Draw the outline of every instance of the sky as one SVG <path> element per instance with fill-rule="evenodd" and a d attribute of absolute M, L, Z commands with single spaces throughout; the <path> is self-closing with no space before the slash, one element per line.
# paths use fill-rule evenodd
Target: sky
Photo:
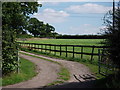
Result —
<path fill-rule="evenodd" d="M 112 10 L 112 2 L 109 1 L 111 0 L 104 0 L 104 2 L 97 2 L 101 0 L 93 0 L 93 2 L 91 2 L 87 0 L 75 1 L 77 0 L 72 1 L 64 2 L 65 0 L 58 1 L 54 2 L 49 0 L 47 0 L 43 2 L 38 1 L 40 2 L 38 3 L 42 3 L 42 7 L 40 7 L 38 8 L 38 12 L 32 15 L 34 16 L 31 17 L 34 17 L 41 21 L 45 22 L 43 23 L 48 23 L 53 26 L 55 27 L 55 31 L 60 34 L 80 35 L 91 35 L 91 34 L 95 35 L 101 32 L 100 29 L 106 26 L 103 25 L 103 18 L 107 11 Z"/>

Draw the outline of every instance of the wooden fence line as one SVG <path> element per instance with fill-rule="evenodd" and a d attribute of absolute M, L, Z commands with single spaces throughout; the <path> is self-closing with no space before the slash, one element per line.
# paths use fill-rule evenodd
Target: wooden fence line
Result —
<path fill-rule="evenodd" d="M 108 46 L 98 46 L 92 45 L 94 46 L 86 45 L 61 45 L 62 46 L 68 46 L 81 47 L 88 47 L 101 48 L 108 48 Z M 17 42 L 20 44 L 25 44 L 38 45 L 42 45 L 55 46 L 60 46 L 60 45 L 52 44 L 45 44 L 33 43 L 29 43 Z"/>
<path fill-rule="evenodd" d="M 99 49 L 98 51 L 99 55 L 98 60 L 98 73 L 102 75 L 107 76 L 112 73 L 115 73 L 118 68 L 109 58 L 108 56 L 110 55 L 107 53 L 106 54 L 107 50 L 105 49 Z"/>
<path fill-rule="evenodd" d="M 46 53 L 48 50 L 50 54 L 52 50 L 52 53 L 53 51 L 55 56 L 57 51 L 58 52 L 59 52 L 61 57 L 62 53 L 65 53 L 65 57 L 68 57 L 68 53 L 72 53 L 72 57 L 74 58 L 76 53 L 77 54 L 81 54 L 81 60 L 83 57 L 83 55 L 91 55 L 90 59 L 92 63 L 93 57 L 93 56 L 97 56 L 100 54 L 98 53 L 94 53 L 95 49 L 96 48 L 103 49 L 104 48 L 108 48 L 108 46 L 96 46 L 82 45 L 62 45 L 50 44 L 46 44 L 32 43 L 28 43 L 18 42 L 21 47 L 24 47 L 35 50 L 38 50 L 36 49 L 41 50 L 42 53 L 44 49 L 45 53 Z M 87 48 L 85 47 L 93 49 L 91 51 L 91 53 L 84 52 L 84 48 Z M 80 47 L 81 48 L 80 52 L 76 52 L 75 49 L 75 47 Z M 68 51 L 68 47 L 71 47 L 73 49 L 70 51 Z M 64 51 L 63 49 L 62 51 L 62 47 L 65 47 Z M 59 49 L 58 51 L 56 47 L 59 47 Z M 53 49 L 51 48 L 53 45 Z"/>

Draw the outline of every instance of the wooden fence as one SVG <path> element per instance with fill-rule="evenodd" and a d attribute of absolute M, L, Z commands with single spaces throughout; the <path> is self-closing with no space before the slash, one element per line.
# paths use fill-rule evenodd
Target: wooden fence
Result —
<path fill-rule="evenodd" d="M 75 58 L 75 54 L 79 54 L 81 59 L 83 58 L 83 55 L 88 55 L 91 57 L 89 58 L 91 61 L 92 63 L 93 57 L 94 56 L 98 56 L 99 55 L 98 50 L 99 49 L 108 48 L 105 46 L 96 46 L 82 45 L 61 45 L 49 44 L 45 44 L 31 43 L 27 43 L 19 42 L 20 47 L 23 47 L 29 49 L 35 50 L 39 50 L 40 52 L 51 53 L 52 52 L 55 56 L 57 52 L 58 54 L 59 52 L 59 56 L 60 56 L 64 53 L 66 58 L 67 56 L 68 58 L 68 53 L 72 54 L 70 56 L 73 58 Z M 85 53 L 85 49 L 86 47 L 87 49 L 86 50 L 89 49 L 89 52 L 86 51 Z M 80 48 L 79 50 L 77 49 Z M 97 49 L 96 51 L 94 50 Z M 62 49 L 63 48 L 65 49 Z"/>
<path fill-rule="evenodd" d="M 98 51 L 99 55 L 98 62 L 98 70 L 99 74 L 101 74 L 105 76 L 106 76 L 112 73 L 116 72 L 117 68 L 117 67 L 112 61 L 111 59 L 110 61 L 109 55 L 110 54 L 106 52 L 109 50 L 103 49 L 99 49 Z"/>

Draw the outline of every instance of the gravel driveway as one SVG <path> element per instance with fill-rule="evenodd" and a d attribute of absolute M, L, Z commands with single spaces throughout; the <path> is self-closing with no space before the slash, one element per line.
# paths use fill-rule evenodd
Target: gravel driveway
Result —
<path fill-rule="evenodd" d="M 27 59 L 31 61 L 37 65 L 37 74 L 38 72 L 37 76 L 34 77 L 30 80 L 16 84 L 12 85 L 5 86 L 5 88 L 34 88 L 47 85 L 47 84 L 52 82 L 56 80 L 58 76 L 57 73 L 58 73 L 60 69 L 60 65 L 50 62 L 43 60 L 42 60 L 38 58 L 33 57 L 21 54 L 20 53 L 20 57 Z"/>
<path fill-rule="evenodd" d="M 57 80 L 57 73 L 58 73 L 60 69 L 60 65 L 53 63 L 48 61 L 42 60 L 38 58 L 33 57 L 21 54 L 20 55 L 20 56 L 31 61 L 37 65 L 37 67 L 38 75 L 30 80 L 16 84 L 7 86 L 4 88 L 40 88 L 47 85 L 47 84 L 52 82 L 56 80 Z M 57 59 L 53 58 L 40 55 L 38 55 L 22 51 L 20 51 L 31 55 L 32 55 L 48 59 L 59 62 L 60 63 L 69 70 L 70 74 L 70 80 L 69 80 L 66 82 L 60 85 L 58 85 L 50 87 L 51 88 L 55 88 L 53 87 L 58 88 L 88 88 L 93 87 L 93 83 L 92 81 L 83 83 L 82 83 L 75 79 L 76 78 L 72 75 L 80 75 L 87 74 L 91 74 L 90 70 L 84 65 L 77 62 L 70 61 L 59 59 Z M 84 80 L 82 81 L 84 82 Z"/>

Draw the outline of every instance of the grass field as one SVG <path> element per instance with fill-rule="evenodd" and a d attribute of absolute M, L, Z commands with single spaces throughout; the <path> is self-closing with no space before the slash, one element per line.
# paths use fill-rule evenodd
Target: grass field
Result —
<path fill-rule="evenodd" d="M 35 43 L 46 44 L 52 44 L 61 45 L 59 44 L 64 45 L 88 45 L 93 46 L 93 45 L 97 46 L 101 46 L 103 45 L 99 43 L 104 40 L 102 39 L 46 39 L 32 38 L 34 39 L 29 39 L 23 42 L 31 43 Z M 52 52 L 51 50 L 51 52 L 47 50 L 42 50 L 43 54 L 44 52 L 47 53 L 51 53 L 53 55 L 60 56 L 60 53 L 58 52 Z M 84 54 L 85 53 L 90 53 L 92 52 L 92 48 L 86 47 L 83 49 Z M 83 59 L 89 59 L 90 61 L 91 56 L 89 55 L 83 55 L 83 57 L 82 55 Z M 76 52 L 81 52 L 81 47 L 75 47 L 74 50 Z M 81 57 L 81 55 L 79 54 L 75 54 L 75 58 L 80 59 Z M 68 58 L 72 58 L 73 54 L 72 56 L 72 53 L 67 53 Z M 68 52 L 69 51 L 73 51 L 73 47 L 67 47 Z M 94 56 L 93 59 L 96 63 L 96 60 L 98 60 L 98 56 Z M 61 56 L 64 57 L 66 56 L 66 53 L 64 52 L 63 51 Z M 98 48 L 95 48 L 94 51 L 94 53 L 98 53 Z M 61 47 L 61 50 L 64 51 L 66 50 L 66 47 Z M 56 50 L 60 50 L 60 47 L 58 46 L 56 46 Z M 39 46 L 40 48 L 42 48 L 40 47 L 45 48 L 45 46 L 44 44 L 43 46 Z M 54 46 L 51 46 L 52 51 L 53 49 L 54 51 Z M 51 48 L 48 46 L 46 46 L 47 49 Z M 40 49 L 39 51 L 41 51 Z"/>
<path fill-rule="evenodd" d="M 34 39 L 29 39 L 23 42 L 37 43 L 48 44 L 55 44 L 60 45 L 58 44 L 67 45 L 93 45 L 100 46 L 101 45 L 100 42 L 104 40 L 102 39 L 41 39 L 37 38 L 39 39 L 35 38 L 36 39 L 32 38 Z M 22 41 L 21 40 L 21 42 L 22 42 Z"/>

